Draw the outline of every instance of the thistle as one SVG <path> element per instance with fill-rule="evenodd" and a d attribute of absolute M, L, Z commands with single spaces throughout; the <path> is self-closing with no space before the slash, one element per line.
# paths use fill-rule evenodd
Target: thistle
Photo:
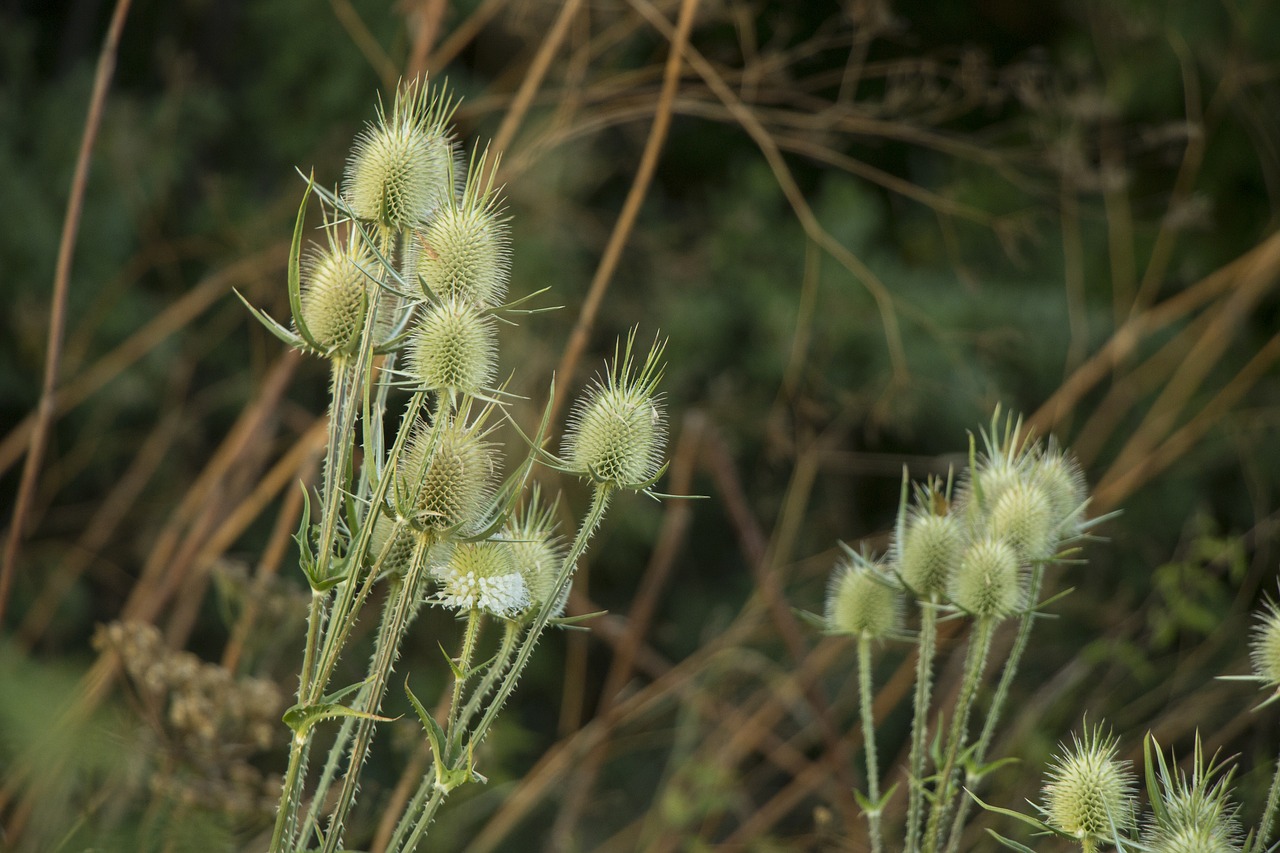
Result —
<path fill-rule="evenodd" d="M 389 117 L 380 102 L 375 120 L 357 138 L 346 167 L 343 196 L 352 213 L 360 219 L 376 223 L 394 232 L 402 232 L 427 222 L 436 211 L 453 202 L 455 192 L 452 180 L 455 150 L 447 125 L 454 108 L 451 98 L 415 80 L 404 85 L 397 93 Z"/>
<path fill-rule="evenodd" d="M 1079 737 L 1073 736 L 1071 748 L 1065 747 L 1049 768 L 1039 808 L 1050 827 L 1080 842 L 1085 852 L 1095 850 L 1098 843 L 1116 843 L 1133 828 L 1136 798 L 1134 773 L 1127 763 L 1117 759 L 1118 740 L 1095 727 Z"/>
<path fill-rule="evenodd" d="M 552 601 L 558 575 L 565 555 L 562 540 L 555 534 L 554 505 L 544 508 L 541 504 L 539 491 L 536 486 L 522 513 L 511 521 L 502 534 L 516 567 L 522 576 L 530 597 L 530 612 L 549 605 L 552 616 L 558 616 L 563 612 L 567 599 L 568 587 L 564 589 L 557 600 Z"/>
<path fill-rule="evenodd" d="M 613 364 L 577 402 L 569 418 L 563 448 L 568 470 L 612 487 L 636 490 L 646 490 L 660 476 L 666 435 L 666 423 L 661 396 L 655 389 L 664 371 L 659 361 L 665 344 L 656 342 L 641 364 L 637 364 L 633 357 L 634 329 L 626 340 L 625 349 L 616 352 Z"/>
<path fill-rule="evenodd" d="M 900 595 L 891 585 L 891 580 L 872 564 L 860 557 L 841 561 L 831 578 L 826 599 L 825 618 L 827 629 L 830 633 L 851 635 L 863 639 L 880 639 L 898 631 L 902 618 L 902 604 Z"/>
<path fill-rule="evenodd" d="M 436 569 L 436 576 L 442 587 L 436 599 L 446 606 L 465 612 L 479 610 L 500 617 L 512 616 L 527 608 L 530 602 L 529 591 L 507 544 L 499 539 L 477 542 L 462 542 L 454 546 L 447 561 Z"/>
<path fill-rule="evenodd" d="M 485 440 L 485 430 L 480 422 L 467 423 L 464 415 L 444 416 L 448 421 L 439 427 L 419 427 L 409 441 L 399 467 L 397 511 L 419 531 L 440 534 L 450 531 L 475 531 L 484 524 L 495 489 L 498 474 L 497 446 Z"/>
<path fill-rule="evenodd" d="M 368 271 L 374 269 L 374 257 L 353 228 L 344 242 L 334 236 L 334 226 L 330 225 L 325 228 L 328 239 L 327 249 L 313 247 L 303 264 L 301 295 L 301 313 L 303 323 L 324 353 L 340 356 L 351 356 L 357 349 L 368 306 L 368 292 L 371 285 Z"/>
<path fill-rule="evenodd" d="M 940 515 L 927 511 L 914 510 L 907 516 L 901 540 L 897 545 L 897 563 L 904 582 L 918 595 L 925 599 L 941 599 L 945 593 L 963 547 L 964 532 L 958 517 L 951 513 Z"/>
<path fill-rule="evenodd" d="M 493 317 L 482 312 L 471 303 L 454 298 L 434 303 L 425 311 L 409 335 L 407 372 L 412 382 L 422 390 L 443 391 L 453 394 L 476 394 L 491 385 L 497 368 L 497 351 Z"/>
<path fill-rule="evenodd" d="M 998 538 L 988 536 L 973 543 L 966 549 L 952 578 L 949 587 L 950 598 L 958 606 L 982 620 L 998 620 L 1013 615 L 1024 606 L 1024 579 L 1017 553 L 1011 545 Z"/>

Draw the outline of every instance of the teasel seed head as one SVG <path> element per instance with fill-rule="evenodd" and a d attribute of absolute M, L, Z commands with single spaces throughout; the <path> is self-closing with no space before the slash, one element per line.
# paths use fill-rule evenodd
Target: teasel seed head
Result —
<path fill-rule="evenodd" d="M 417 319 L 409 340 L 407 368 L 412 380 L 423 390 L 451 390 L 473 395 L 491 384 L 497 368 L 497 349 L 493 317 L 467 302 L 451 298 L 446 301 L 434 303 Z"/>
<path fill-rule="evenodd" d="M 1255 676 L 1267 688 L 1274 688 L 1280 695 L 1280 606 L 1273 600 L 1267 598 L 1258 614 L 1250 639 L 1250 659 Z"/>
<path fill-rule="evenodd" d="M 1033 470 L 1034 481 L 1044 490 L 1049 503 L 1051 515 L 1059 527 L 1060 538 L 1067 539 L 1079 533 L 1087 495 L 1087 485 L 1079 463 L 1071 453 L 1058 447 L 1051 438 L 1047 447 L 1036 461 Z"/>
<path fill-rule="evenodd" d="M 395 522 L 385 514 L 379 513 L 375 521 L 369 544 L 368 559 L 377 572 L 402 575 L 408 570 L 414 548 L 414 536 L 410 529 L 402 526 L 397 532 Z M 395 536 L 390 548 L 385 548 L 394 530 Z"/>
<path fill-rule="evenodd" d="M 455 192 L 453 182 L 455 150 L 446 125 L 454 109 L 451 99 L 438 90 L 415 80 L 404 85 L 397 91 L 390 117 L 380 103 L 377 117 L 357 138 L 346 167 L 343 196 L 353 213 L 361 219 L 377 223 L 393 231 L 402 232 L 425 223 L 435 211 L 453 203 Z"/>
<path fill-rule="evenodd" d="M 954 603 L 979 619 L 1002 619 L 1014 614 L 1024 606 L 1024 579 L 1017 553 L 1008 543 L 996 538 L 988 536 L 971 543 L 965 550 L 949 584 L 949 596 Z"/>
<path fill-rule="evenodd" d="M 832 575 L 828 588 L 825 605 L 825 617 L 828 632 L 835 634 L 846 634 L 865 639 L 880 639 L 900 629 L 902 618 L 902 602 L 900 594 L 890 585 L 891 581 L 875 565 L 860 559 L 854 560 L 846 559 L 841 561 Z"/>
<path fill-rule="evenodd" d="M 1021 561 L 1028 562 L 1041 561 L 1052 557 L 1057 548 L 1059 520 L 1055 520 L 1049 499 L 1044 490 L 1034 483 L 1023 480 L 1012 484 L 1002 491 L 998 499 L 990 506 L 988 528 L 991 534 L 1011 545 Z"/>
<path fill-rule="evenodd" d="M 354 230 L 343 240 L 336 239 L 332 226 L 326 226 L 328 244 L 326 248 L 314 246 L 307 254 L 303 267 L 300 298 L 302 318 L 314 341 L 330 355 L 350 355 L 357 350 L 367 311 L 371 281 L 366 271 L 374 269 L 375 258 Z"/>
<path fill-rule="evenodd" d="M 1134 774 L 1128 763 L 1117 759 L 1118 741 L 1110 736 L 1103 736 L 1098 728 L 1085 731 L 1082 737 L 1073 737 L 1073 742 L 1050 766 L 1043 790 L 1041 810 L 1050 826 L 1078 840 L 1114 842 L 1117 834 L 1127 833 L 1133 826 L 1136 799 Z"/>
<path fill-rule="evenodd" d="M 655 343 L 641 365 L 633 360 L 634 329 L 628 336 L 624 351 L 616 350 L 613 364 L 576 403 L 569 417 L 562 451 L 572 471 L 615 487 L 633 489 L 647 488 L 662 468 L 666 434 L 666 420 L 661 397 L 656 388 L 663 371 L 660 361 L 664 343 Z"/>
<path fill-rule="evenodd" d="M 549 604 L 552 617 L 561 615 L 567 602 L 568 586 L 555 601 L 551 601 L 560 570 L 566 555 L 566 550 L 562 539 L 555 534 L 554 506 L 542 507 L 539 488 L 535 487 L 522 512 L 511 520 L 501 536 L 507 542 L 515 565 L 524 579 L 530 600 L 529 612 L 533 613 Z"/>
<path fill-rule="evenodd" d="M 444 205 L 424 228 L 415 234 L 416 272 L 425 284 L 428 294 L 440 299 L 458 299 L 483 307 L 495 307 L 501 303 L 506 293 L 511 268 L 509 226 L 493 183 L 498 166 L 497 158 L 490 159 L 487 152 L 474 158 L 466 178 L 462 195 L 457 204 Z"/>
<path fill-rule="evenodd" d="M 462 542 L 454 545 L 446 562 L 436 568 L 437 579 L 442 586 L 436 598 L 445 605 L 463 611 L 478 609 L 500 617 L 511 617 L 529 606 L 529 592 L 522 576 L 515 564 L 509 544 L 500 540 L 487 540 L 476 542 Z"/>
<path fill-rule="evenodd" d="M 499 453 L 497 446 L 485 440 L 485 432 L 477 423 L 467 424 L 460 414 L 440 428 L 433 448 L 433 429 L 427 426 L 419 426 L 407 444 L 399 465 L 399 492 L 409 501 L 412 522 L 430 530 L 467 532 L 481 528 L 488 512 L 498 477 Z"/>
<path fill-rule="evenodd" d="M 949 581 L 964 549 L 965 537 L 962 525 L 958 517 L 952 513 L 940 515 L 925 511 L 912 511 L 907 517 L 901 542 L 896 544 L 896 560 L 904 582 L 916 593 L 926 599 L 940 598 L 946 593 Z"/>

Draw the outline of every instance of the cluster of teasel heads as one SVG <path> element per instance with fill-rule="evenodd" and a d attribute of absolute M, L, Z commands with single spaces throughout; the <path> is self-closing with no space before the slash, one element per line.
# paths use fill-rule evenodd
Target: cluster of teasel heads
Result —
<path fill-rule="evenodd" d="M 982 436 L 983 453 L 971 442 L 969 465 L 959 484 L 932 480 L 914 489 L 910 500 L 906 480 L 889 553 L 879 561 L 848 549 L 831 578 L 823 616 L 812 619 L 828 633 L 856 637 L 868 793 L 855 792 L 868 820 L 873 851 L 886 850 L 881 823 L 883 808 L 896 791 L 880 794 L 870 678 L 872 643 L 885 639 L 905 639 L 918 645 L 907 812 L 901 843 L 888 848 L 910 851 L 957 851 L 972 803 L 1034 826 L 1039 833 L 1071 840 L 1087 852 L 1113 849 L 1149 853 L 1257 853 L 1268 849 L 1280 801 L 1280 760 L 1260 824 L 1245 834 L 1230 795 L 1234 770 L 1214 756 L 1206 761 L 1198 737 L 1188 771 L 1167 760 L 1150 734 L 1144 747 L 1149 814 L 1139 818 L 1137 777 L 1128 762 L 1118 759 L 1119 741 L 1099 726 L 1086 726 L 1049 766 L 1036 817 L 994 807 L 960 793 L 962 779 L 970 787 L 1001 762 L 983 764 L 1036 612 L 1050 602 L 1039 600 L 1045 567 L 1057 562 L 1079 562 L 1079 544 L 1102 518 L 1086 519 L 1087 497 L 1083 475 L 1073 457 L 1055 443 L 1034 441 L 1011 416 L 1001 423 L 998 413 Z M 937 619 L 957 617 L 973 621 L 963 680 L 945 735 L 926 748 Z M 1259 708 L 1280 699 L 1280 605 L 1268 601 L 1259 616 L 1250 645 L 1254 674 L 1226 678 L 1255 681 L 1274 692 Z M 971 738 L 968 718 L 988 663 L 993 627 L 1010 618 L 1021 621 L 979 734 Z M 917 603 L 920 629 L 910 634 L 904 626 L 907 600 Z M 990 834 L 1006 848 L 1031 853 L 1028 847 L 994 832 Z"/>
<path fill-rule="evenodd" d="M 284 715 L 295 736 L 271 849 L 339 849 L 390 673 L 408 627 L 424 603 L 452 609 L 465 624 L 460 652 L 448 660 L 454 680 L 447 718 L 441 724 L 408 692 L 426 732 L 434 764 L 395 830 L 388 850 L 414 849 L 445 793 L 476 779 L 473 752 L 514 687 L 544 627 L 561 622 L 572 574 L 614 491 L 650 489 L 664 471 L 665 415 L 660 392 L 662 344 L 639 348 L 634 331 L 615 348 L 614 359 L 571 409 L 559 456 L 546 449 L 551 400 L 536 431 L 528 435 L 508 416 L 505 383 L 499 383 L 497 325 L 526 310 L 507 300 L 511 254 L 507 220 L 494 178 L 498 158 L 476 151 L 467 163 L 449 129 L 454 104 L 443 92 L 415 82 L 404 85 L 355 142 L 340 190 L 330 192 L 309 179 L 294 233 L 289 275 L 292 328 L 249 308 L 282 341 L 331 361 L 332 377 L 328 440 L 317 524 L 308 501 L 299 537 L 302 567 L 314 591 L 297 704 Z M 377 583 L 387 590 L 368 679 L 335 692 L 329 683 L 352 623 Z M 557 534 L 558 500 L 546 501 L 530 476 L 538 464 L 590 480 L 592 500 L 573 537 Z M 305 812 L 307 759 L 315 726 L 339 718 L 342 727 Z M 313 192 L 324 208 L 323 241 L 303 251 L 304 213 Z M 524 441 L 523 458 L 504 474 L 504 448 L 494 436 L 504 418 Z M 493 657 L 476 665 L 481 626 L 499 624 L 503 636 Z M 389 434 L 383 424 L 393 387 L 411 395 L 398 427 Z M 327 822 L 316 812 L 333 801 Z M 396 435 L 388 449 L 383 434 Z"/>

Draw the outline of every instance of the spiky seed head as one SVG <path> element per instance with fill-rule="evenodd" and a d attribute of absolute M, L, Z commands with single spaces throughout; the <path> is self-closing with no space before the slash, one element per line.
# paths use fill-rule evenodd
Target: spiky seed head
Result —
<path fill-rule="evenodd" d="M 624 352 L 615 351 L 614 363 L 576 403 L 568 421 L 562 451 L 572 470 L 601 482 L 622 488 L 643 488 L 657 475 L 661 467 L 666 435 L 666 420 L 660 393 L 655 392 L 663 370 L 660 361 L 663 343 L 655 343 L 641 365 L 633 360 L 634 329 L 627 339 Z"/>
<path fill-rule="evenodd" d="M 462 417 L 456 417 L 439 429 L 433 443 L 433 429 L 419 425 L 407 444 L 399 465 L 399 491 L 408 499 L 414 523 L 437 531 L 455 530 L 470 531 L 482 525 L 496 486 L 500 460 L 497 446 L 485 440 L 484 431 L 474 424 L 467 425 Z"/>
<path fill-rule="evenodd" d="M 529 593 L 530 603 L 529 613 L 534 613 L 549 603 L 552 617 L 562 615 L 567 600 L 568 586 L 555 601 L 551 601 L 566 552 L 562 539 L 555 534 L 554 507 L 542 507 L 537 487 L 521 513 L 512 520 L 503 532 L 502 537 L 508 544 L 514 564 L 522 576 Z"/>
<path fill-rule="evenodd" d="M 301 307 L 302 319 L 314 339 L 330 355 L 349 355 L 357 350 L 367 311 L 370 280 L 365 271 L 373 269 L 374 257 L 358 236 L 358 232 L 344 241 L 336 240 L 330 227 L 327 248 L 313 247 L 307 254 L 302 270 Z"/>
<path fill-rule="evenodd" d="M 408 347 L 408 373 L 421 389 L 438 391 L 447 389 L 469 394 L 477 393 L 491 384 L 497 369 L 497 348 L 493 317 L 467 302 L 451 298 L 431 305 L 419 319 L 410 336 Z"/>
<path fill-rule="evenodd" d="M 500 540 L 489 540 L 477 542 L 462 542 L 454 545 L 447 561 L 436 569 L 441 588 L 437 599 L 447 606 L 463 611 L 478 609 L 500 617 L 509 617 L 522 611 L 529 606 L 529 593 L 523 578 L 512 559 L 512 553 L 507 543 Z"/>
<path fill-rule="evenodd" d="M 837 566 L 830 580 L 825 605 L 825 616 L 828 632 L 851 635 L 866 639 L 880 639 L 898 630 L 902 619 L 902 598 L 890 584 L 889 579 L 870 563 L 845 559 Z"/>
<path fill-rule="evenodd" d="M 1058 525 L 1061 538 L 1069 538 L 1078 533 L 1087 495 L 1087 486 L 1082 469 L 1073 454 L 1061 449 L 1051 439 L 1045 451 L 1037 459 L 1033 469 L 1033 479 L 1044 491 L 1049 503 L 1051 516 Z"/>
<path fill-rule="evenodd" d="M 1023 606 L 1024 580 L 1017 553 L 1006 541 L 987 536 L 972 543 L 966 548 L 949 584 L 949 596 L 954 603 L 979 619 L 1003 619 L 1015 613 Z"/>
<path fill-rule="evenodd" d="M 958 517 L 951 513 L 940 515 L 925 511 L 908 514 L 901 543 L 897 543 L 898 568 L 906 584 L 918 594 L 926 598 L 940 598 L 945 594 L 952 574 L 964 547 L 964 532 Z"/>
<path fill-rule="evenodd" d="M 1050 826 L 1079 840 L 1114 842 L 1117 834 L 1127 833 L 1134 825 L 1135 797 L 1135 776 L 1128 763 L 1117 759 L 1118 740 L 1095 729 L 1086 729 L 1082 737 L 1074 736 L 1071 748 L 1060 747 L 1061 753 L 1050 766 L 1043 789 L 1040 809 Z"/>
<path fill-rule="evenodd" d="M 1010 484 L 990 507 L 988 526 L 990 533 L 1011 545 L 1021 560 L 1027 562 L 1046 560 L 1055 553 L 1058 543 L 1058 524 L 1054 518 L 1049 500 L 1044 490 L 1033 482 L 1024 480 Z"/>
<path fill-rule="evenodd" d="M 1250 640 L 1250 658 L 1255 675 L 1266 687 L 1280 689 L 1280 605 L 1268 598 L 1257 615 Z"/>
<path fill-rule="evenodd" d="M 493 183 L 497 168 L 496 157 L 491 161 L 487 152 L 474 158 L 467 174 L 462 195 L 458 203 L 443 206 L 424 229 L 416 235 L 416 272 L 426 286 L 428 294 L 440 299 L 456 298 L 484 307 L 493 307 L 501 303 L 508 285 L 511 264 L 509 226 Z"/>
<path fill-rule="evenodd" d="M 370 539 L 368 558 L 376 572 L 402 575 L 408 570 L 414 548 L 414 537 L 411 531 L 403 526 L 398 530 L 393 520 L 384 514 L 378 514 Z M 392 539 L 394 531 L 394 539 L 388 548 L 388 540 Z"/>
<path fill-rule="evenodd" d="M 377 117 L 357 138 L 346 166 L 343 196 L 353 213 L 361 219 L 378 223 L 394 231 L 404 231 L 427 221 L 435 211 L 453 202 L 455 190 L 452 183 L 454 146 L 446 127 L 453 107 L 450 99 L 437 89 L 412 81 L 397 91 L 390 116 L 379 106 Z"/>
<path fill-rule="evenodd" d="M 1144 848 L 1152 853 L 1238 853 L 1241 849 L 1240 845 L 1225 837 L 1211 831 L 1189 827 L 1184 827 L 1161 835 Z"/>

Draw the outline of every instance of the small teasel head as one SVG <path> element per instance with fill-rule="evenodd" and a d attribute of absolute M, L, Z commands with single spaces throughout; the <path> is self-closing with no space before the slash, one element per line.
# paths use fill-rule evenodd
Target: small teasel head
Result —
<path fill-rule="evenodd" d="M 338 356 L 349 355 L 357 351 L 368 308 L 371 283 L 368 272 L 375 268 L 375 259 L 355 229 L 351 229 L 345 239 L 335 236 L 336 225 L 327 224 L 325 228 L 327 239 L 327 247 L 312 246 L 304 258 L 300 298 L 302 319 L 314 342 L 322 347 L 325 355 Z"/>
<path fill-rule="evenodd" d="M 444 205 L 423 229 L 415 234 L 416 270 L 429 294 L 441 299 L 456 299 L 482 307 L 494 307 L 501 303 L 506 293 L 511 268 L 509 226 L 502 209 L 502 202 L 493 184 L 499 158 L 490 158 L 487 152 L 473 158 L 459 203 Z"/>
<path fill-rule="evenodd" d="M 556 584 L 566 553 L 563 541 L 556 533 L 556 525 L 554 520 L 555 504 L 544 507 L 539 487 L 535 486 L 521 513 L 512 518 L 502 533 L 502 539 L 507 542 L 514 563 L 524 580 L 530 599 L 529 613 L 533 613 L 545 606 L 550 606 L 552 616 L 562 615 L 567 599 L 568 587 L 552 602 Z"/>
<path fill-rule="evenodd" d="M 410 334 L 408 348 L 407 371 L 411 379 L 421 390 L 454 391 L 465 394 L 475 394 L 491 386 L 497 367 L 497 348 L 493 317 L 471 303 L 453 298 L 431 304 L 421 315 Z"/>
<path fill-rule="evenodd" d="M 1000 620 L 1015 614 L 1024 606 L 1025 580 L 1017 553 L 1007 542 L 990 535 L 968 544 L 949 583 L 949 596 L 953 603 L 977 618 Z"/>
<path fill-rule="evenodd" d="M 965 531 L 959 516 L 950 510 L 950 506 L 941 493 L 939 484 L 934 483 L 917 492 L 917 500 L 912 508 L 903 512 L 898 541 L 893 542 L 894 559 L 905 584 L 918 595 L 927 600 L 940 600 L 946 593 L 950 579 L 965 547 Z"/>
<path fill-rule="evenodd" d="M 402 575 L 408 570 L 414 548 L 415 536 L 409 528 L 402 525 L 398 530 L 393 519 L 383 513 L 378 513 L 371 533 L 367 559 L 372 567 L 379 573 Z"/>
<path fill-rule="evenodd" d="M 1043 489 L 1048 500 L 1051 516 L 1058 525 L 1061 538 L 1067 539 L 1079 534 L 1087 501 L 1087 484 L 1079 463 L 1070 452 L 1059 447 L 1056 441 L 1051 437 L 1042 453 L 1038 456 L 1032 469 L 1033 481 Z"/>
<path fill-rule="evenodd" d="M 828 633 L 853 635 L 861 639 L 881 639 L 898 631 L 902 621 L 902 597 L 892 581 L 880 567 L 855 553 L 841 560 L 831 577 L 825 603 L 825 622 Z"/>
<path fill-rule="evenodd" d="M 1117 759 L 1118 740 L 1097 728 L 1086 729 L 1081 737 L 1073 736 L 1071 748 L 1063 746 L 1048 770 L 1039 808 L 1049 826 L 1085 844 L 1088 850 L 1096 842 L 1113 843 L 1129 834 L 1135 824 L 1136 788 L 1135 775 L 1128 762 Z"/>
<path fill-rule="evenodd" d="M 1258 614 L 1250 639 L 1250 659 L 1256 680 L 1262 684 L 1264 689 L 1273 689 L 1274 693 L 1268 703 L 1280 698 L 1280 607 L 1274 599 L 1267 598 Z"/>
<path fill-rule="evenodd" d="M 642 362 L 637 363 L 633 351 L 636 333 L 634 328 L 626 339 L 625 349 L 619 344 L 612 364 L 576 403 L 569 417 L 562 450 L 569 470 L 613 487 L 639 490 L 648 488 L 661 472 L 666 435 L 666 419 L 661 396 L 656 389 L 664 371 L 660 360 L 665 343 L 656 342 Z"/>
<path fill-rule="evenodd" d="M 990 428 L 982 430 L 981 439 L 984 450 L 979 454 L 971 441 L 971 465 L 966 472 L 961 485 L 959 502 L 965 505 L 969 511 L 985 516 L 1004 492 L 1015 485 L 1025 481 L 1038 453 L 1037 447 L 1023 428 L 1021 418 L 1007 414 L 1002 425 L 998 407 L 993 416 Z"/>
<path fill-rule="evenodd" d="M 1234 773 L 1213 757 L 1206 764 L 1198 731 L 1190 773 L 1180 769 L 1176 762 L 1166 762 L 1153 738 L 1148 736 L 1147 751 L 1148 773 L 1154 769 L 1159 791 L 1148 791 L 1153 799 L 1153 816 L 1144 828 L 1143 841 L 1152 853 L 1229 853 L 1240 850 L 1241 834 L 1236 807 L 1229 799 L 1231 779 Z M 1156 761 L 1152 761 L 1151 748 L 1157 750 Z"/>
<path fill-rule="evenodd" d="M 530 602 L 529 592 L 522 575 L 514 562 L 512 551 L 503 540 L 487 540 L 476 542 L 459 542 L 452 547 L 447 561 L 435 569 L 440 588 L 436 598 L 444 605 L 462 611 L 481 610 L 498 617 L 508 618 L 526 609 Z"/>
<path fill-rule="evenodd" d="M 1049 499 L 1044 489 L 1029 478 L 1009 484 L 989 508 L 988 529 L 992 535 L 1007 542 L 1023 562 L 1034 562 L 1050 559 L 1058 548 L 1058 532 L 1060 521 L 1055 519 Z"/>
<path fill-rule="evenodd" d="M 398 494 L 409 510 L 405 516 L 421 529 L 436 532 L 457 531 L 468 532 L 482 527 L 489 512 L 499 473 L 500 457 L 498 446 L 486 440 L 487 432 L 483 425 L 484 415 L 469 423 L 463 410 L 455 415 L 438 415 L 449 419 L 438 428 L 421 424 L 409 440 L 399 463 Z"/>
<path fill-rule="evenodd" d="M 397 91 L 390 115 L 379 105 L 377 117 L 357 138 L 346 167 L 343 197 L 354 214 L 361 219 L 374 222 L 392 231 L 402 232 L 428 221 L 435 211 L 453 202 L 455 190 L 452 183 L 454 148 L 447 126 L 454 108 L 451 98 L 437 89 L 413 79 Z"/>

